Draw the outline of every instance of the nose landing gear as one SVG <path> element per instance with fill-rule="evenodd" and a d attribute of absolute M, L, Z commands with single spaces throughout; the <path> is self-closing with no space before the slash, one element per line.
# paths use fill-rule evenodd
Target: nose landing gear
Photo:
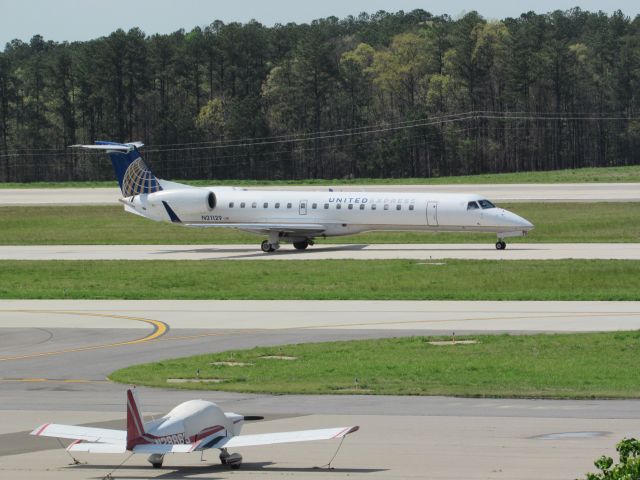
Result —
<path fill-rule="evenodd" d="M 500 250 L 504 250 L 506 247 L 506 243 L 504 242 L 505 241 L 501 239 L 497 241 L 495 245 L 496 249 Z"/>

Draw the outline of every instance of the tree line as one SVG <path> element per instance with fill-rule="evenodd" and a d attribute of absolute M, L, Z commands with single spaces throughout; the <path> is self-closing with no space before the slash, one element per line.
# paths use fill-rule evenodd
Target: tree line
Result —
<path fill-rule="evenodd" d="M 341 19 L 331 17 L 304 24 L 265 26 L 255 21 L 244 24 L 215 21 L 206 27 L 148 36 L 137 28 L 85 42 L 59 43 L 35 35 L 28 43 L 18 40 L 7 43 L 0 55 L 0 181 L 87 180 L 112 178 L 107 162 L 95 155 L 71 152 L 66 146 L 101 139 L 121 141 L 141 140 L 150 145 L 144 154 L 158 175 L 173 178 L 232 178 L 281 179 L 361 177 L 421 177 L 633 164 L 640 162 L 640 15 L 632 20 L 619 11 L 610 15 L 574 9 L 543 14 L 525 13 L 518 17 L 489 22 L 473 11 L 457 19 L 422 11 L 367 14 Z"/>

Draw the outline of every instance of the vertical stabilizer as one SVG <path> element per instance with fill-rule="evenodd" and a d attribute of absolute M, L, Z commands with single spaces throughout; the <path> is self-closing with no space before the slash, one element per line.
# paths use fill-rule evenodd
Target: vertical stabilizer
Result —
<path fill-rule="evenodd" d="M 163 189 L 159 181 L 143 160 L 140 153 L 139 148 L 143 146 L 142 142 L 122 143 L 103 141 L 96 141 L 94 145 L 72 145 L 72 147 L 104 151 L 110 156 L 116 176 L 118 180 L 121 191 L 124 197 L 130 197 L 142 194 L 154 193 Z"/>
<path fill-rule="evenodd" d="M 147 443 L 143 436 L 145 432 L 144 429 L 143 416 L 140 408 L 135 389 L 129 389 L 127 392 L 127 450 L 132 450 L 134 446 L 143 443 Z"/>

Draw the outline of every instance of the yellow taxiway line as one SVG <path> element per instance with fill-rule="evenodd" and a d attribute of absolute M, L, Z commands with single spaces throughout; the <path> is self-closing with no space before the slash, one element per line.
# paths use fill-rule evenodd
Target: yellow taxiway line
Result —
<path fill-rule="evenodd" d="M 145 336 L 134 340 L 72 348 L 62 350 L 34 353 L 30 354 L 0 357 L 0 362 L 19 360 L 58 355 L 69 353 L 117 347 L 138 344 L 152 341 L 161 337 L 169 331 L 169 326 L 165 323 L 161 321 L 139 317 L 72 311 L 38 310 L 0 310 L 0 312 L 7 313 L 41 313 L 61 315 L 71 315 L 97 317 L 136 321 L 145 323 L 153 327 L 152 332 Z"/>

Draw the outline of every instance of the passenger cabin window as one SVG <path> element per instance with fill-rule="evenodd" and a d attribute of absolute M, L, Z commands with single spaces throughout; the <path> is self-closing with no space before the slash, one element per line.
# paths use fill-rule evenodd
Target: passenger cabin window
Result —
<path fill-rule="evenodd" d="M 349 204 L 348 207 L 349 210 L 352 210 L 353 208 L 353 204 Z"/>
<path fill-rule="evenodd" d="M 268 202 L 266 202 L 263 204 L 263 208 L 266 208 L 264 209 L 268 208 Z"/>
<path fill-rule="evenodd" d="M 300 203 L 300 209 L 306 209 L 306 203 Z"/>
<path fill-rule="evenodd" d="M 396 210 L 401 210 L 401 205 L 399 204 L 396 205 Z"/>
<path fill-rule="evenodd" d="M 234 202 L 230 202 L 229 204 L 229 208 L 233 208 L 234 206 Z"/>
<path fill-rule="evenodd" d="M 341 209 L 341 204 L 336 204 L 336 209 Z"/>
<path fill-rule="evenodd" d="M 327 203 L 324 204 L 324 209 L 328 209 L 329 208 L 329 204 Z"/>
<path fill-rule="evenodd" d="M 280 208 L 280 204 L 278 201 L 276 204 L 275 202 L 275 207 L 276 209 Z"/>
<path fill-rule="evenodd" d="M 312 209 L 317 209 L 317 203 L 313 203 L 312 205 Z"/>
<path fill-rule="evenodd" d="M 479 203 L 482 209 L 485 209 L 496 208 L 494 204 L 491 202 L 487 200 L 479 200 L 478 204 Z"/>
<path fill-rule="evenodd" d="M 384 210 L 389 210 L 389 205 L 387 204 L 384 205 Z"/>
<path fill-rule="evenodd" d="M 371 206 L 371 210 L 376 210 L 377 207 L 376 204 L 372 204 Z"/>
<path fill-rule="evenodd" d="M 365 204 L 360 204 L 360 210 L 364 210 L 365 208 Z"/>
<path fill-rule="evenodd" d="M 414 210 L 414 205 L 409 205 L 409 210 Z"/>
<path fill-rule="evenodd" d="M 241 208 L 245 208 L 246 205 L 245 202 L 241 202 L 240 207 Z"/>
<path fill-rule="evenodd" d="M 257 202 L 253 202 L 252 204 L 252 208 L 257 208 Z"/>
<path fill-rule="evenodd" d="M 470 201 L 472 202 L 468 202 L 467 209 L 468 210 L 474 210 L 479 209 L 479 208 L 478 204 L 474 201 Z"/>
<path fill-rule="evenodd" d="M 287 208 L 290 209 L 292 208 L 292 204 L 291 203 L 287 203 Z"/>

